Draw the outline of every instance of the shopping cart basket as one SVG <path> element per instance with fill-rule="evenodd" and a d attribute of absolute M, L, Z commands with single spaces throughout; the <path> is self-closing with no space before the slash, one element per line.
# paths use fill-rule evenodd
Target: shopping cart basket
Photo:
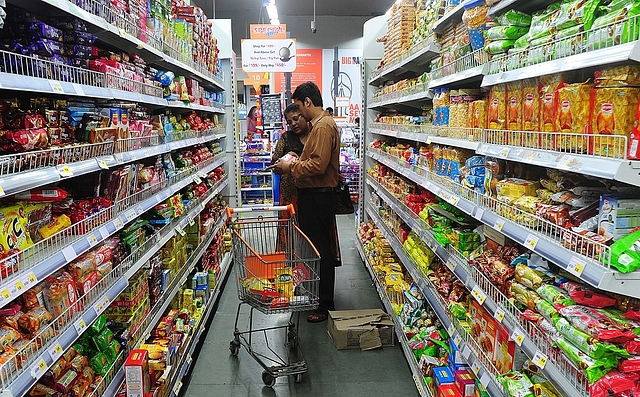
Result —
<path fill-rule="evenodd" d="M 317 309 L 319 301 L 319 254 L 313 245 L 295 223 L 293 205 L 276 207 L 226 209 L 231 228 L 233 249 L 239 301 L 235 323 L 234 338 L 230 343 L 231 354 L 235 356 L 239 353 L 240 347 L 244 346 L 249 354 L 263 367 L 262 379 L 267 386 L 272 387 L 280 376 L 292 376 L 295 382 L 300 382 L 308 368 L 299 345 L 298 331 L 300 320 L 300 312 Z M 255 308 L 266 315 L 273 314 L 292 313 L 285 325 L 254 329 L 253 316 Z M 281 329 L 285 331 L 286 356 L 277 353 L 270 345 L 267 331 L 276 332 Z M 238 328 L 238 321 L 243 304 L 250 305 L 248 330 L 242 332 Z M 253 338 L 253 333 L 262 333 L 266 347 L 270 353 L 264 354 L 254 350 L 254 343 L 262 338 Z M 271 219 L 263 215 L 241 217 L 235 216 L 246 212 L 276 215 Z M 289 211 L 288 219 L 277 219 L 278 211 Z"/>

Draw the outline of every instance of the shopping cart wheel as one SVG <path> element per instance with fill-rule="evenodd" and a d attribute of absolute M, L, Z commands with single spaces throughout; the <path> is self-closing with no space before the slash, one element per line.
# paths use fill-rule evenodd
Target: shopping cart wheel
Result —
<path fill-rule="evenodd" d="M 266 371 L 265 370 L 262 374 L 262 379 L 265 385 L 269 387 L 273 387 L 274 386 L 276 382 L 276 378 Z"/>
<path fill-rule="evenodd" d="M 299 374 L 294 374 L 293 377 L 295 383 L 301 383 L 303 379 L 303 373 L 297 373 Z"/>
<path fill-rule="evenodd" d="M 240 342 L 237 340 L 235 339 L 230 342 L 230 344 L 229 349 L 231 353 L 232 356 L 237 356 L 239 352 L 240 348 Z"/>

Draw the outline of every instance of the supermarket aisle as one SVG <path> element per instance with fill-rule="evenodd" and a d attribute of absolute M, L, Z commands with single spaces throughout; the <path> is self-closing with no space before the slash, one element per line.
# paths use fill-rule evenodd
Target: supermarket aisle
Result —
<path fill-rule="evenodd" d="M 369 351 L 337 351 L 326 330 L 327 323 L 312 324 L 306 323 L 306 316 L 301 317 L 300 330 L 301 346 L 310 370 L 298 385 L 289 378 L 279 378 L 273 389 L 266 387 L 261 379 L 262 367 L 242 348 L 237 358 L 229 355 L 229 343 L 233 337 L 234 323 L 238 301 L 236 287 L 232 273 L 220 300 L 218 308 L 194 367 L 190 379 L 184 381 L 184 396 L 276 396 L 281 397 L 310 396 L 314 397 L 329 396 L 383 396 L 387 395 L 414 396 L 418 395 L 407 363 L 399 346 L 382 348 Z M 336 305 L 339 310 L 383 307 L 355 247 L 355 228 L 353 215 L 340 215 L 339 224 L 343 264 L 336 272 Z M 277 316 L 263 316 L 258 313 L 260 320 L 267 324 L 287 321 L 289 315 Z M 277 351 L 284 344 L 284 332 L 270 334 Z M 240 330 L 247 329 L 246 324 L 240 324 Z M 242 312 L 249 314 L 246 305 Z"/>

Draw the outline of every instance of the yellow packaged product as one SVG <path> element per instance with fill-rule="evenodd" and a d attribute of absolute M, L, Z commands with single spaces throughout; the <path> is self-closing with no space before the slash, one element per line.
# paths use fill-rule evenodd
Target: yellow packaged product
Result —
<path fill-rule="evenodd" d="M 529 79 L 521 82 L 522 97 L 522 129 L 525 131 L 540 131 L 539 121 L 540 101 L 538 81 L 535 79 Z M 525 134 L 523 146 L 538 148 L 538 134 Z"/>
<path fill-rule="evenodd" d="M 0 255 L 5 255 L 15 249 L 24 250 L 33 245 L 32 241 L 27 228 L 28 221 L 24 207 L 22 203 L 17 203 L 10 206 L 0 208 L 0 223 L 1 227 L 0 242 Z"/>
<path fill-rule="evenodd" d="M 633 128 L 636 117 L 635 111 L 640 95 L 640 88 L 596 88 L 591 91 L 592 116 L 591 119 L 592 131 L 596 136 L 593 140 L 593 153 L 600 156 L 620 158 L 624 156 L 626 151 L 625 141 L 621 139 L 602 137 L 599 136 L 606 135 L 612 136 L 616 135 L 629 137 Z"/>
<path fill-rule="evenodd" d="M 470 103 L 468 115 L 467 127 L 472 128 L 477 128 L 482 129 L 486 128 L 487 112 L 487 100 L 477 100 Z"/>
<path fill-rule="evenodd" d="M 514 178 L 510 178 L 499 181 L 497 184 L 497 196 L 504 196 L 508 197 L 512 199 L 517 199 L 524 195 L 531 196 L 536 196 L 536 190 L 540 188 L 540 183 L 536 181 L 531 181 Z"/>
<path fill-rule="evenodd" d="M 556 131 L 561 132 L 557 140 L 557 144 L 559 149 L 577 153 L 582 153 L 588 151 L 588 141 L 586 136 L 574 137 L 569 134 L 587 134 L 589 130 L 591 109 L 590 104 L 590 93 L 594 86 L 589 83 L 578 83 L 576 84 L 570 84 L 558 90 L 558 99 L 559 107 L 556 113 Z"/>
<path fill-rule="evenodd" d="M 559 74 L 540 77 L 540 82 L 541 86 L 540 93 L 540 131 L 545 132 L 555 132 L 556 128 L 556 114 L 558 107 L 558 90 L 566 85 L 564 82 L 565 77 Z M 539 148 L 549 150 L 555 150 L 557 147 L 557 139 L 555 134 L 543 134 L 541 136 Z"/>
<path fill-rule="evenodd" d="M 619 66 L 614 66 L 605 68 L 601 70 L 598 70 L 594 73 L 595 77 L 595 84 L 597 88 L 612 87 L 636 87 L 640 86 L 640 66 L 634 65 L 623 65 Z"/>
<path fill-rule="evenodd" d="M 506 93 L 507 97 L 506 105 L 507 119 L 507 129 L 510 131 L 522 131 L 522 104 L 523 100 L 522 95 L 522 85 L 520 81 L 507 83 Z M 522 141 L 520 133 L 509 133 L 509 144 L 515 146 L 522 146 Z"/>
<path fill-rule="evenodd" d="M 390 272 L 386 274 L 385 279 L 385 285 L 401 285 L 404 281 L 404 277 L 403 273 L 399 272 Z"/>
<path fill-rule="evenodd" d="M 286 267 L 276 268 L 275 271 L 275 287 L 282 297 L 289 299 L 293 298 L 293 292 L 294 288 L 293 281 L 293 269 L 290 267 L 284 266 Z"/>
<path fill-rule="evenodd" d="M 40 238 L 45 239 L 71 226 L 72 223 L 70 219 L 67 215 L 61 214 L 53 220 L 39 229 Z"/>
<path fill-rule="evenodd" d="M 487 128 L 494 130 L 504 130 L 506 127 L 506 85 L 500 84 L 492 87 L 489 96 L 489 100 L 487 112 Z"/>

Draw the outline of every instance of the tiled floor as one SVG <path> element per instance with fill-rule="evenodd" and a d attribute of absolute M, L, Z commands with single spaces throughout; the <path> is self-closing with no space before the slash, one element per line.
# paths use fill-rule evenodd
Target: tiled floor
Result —
<path fill-rule="evenodd" d="M 370 397 L 385 396 L 413 397 L 418 395 L 410 370 L 399 346 L 382 348 L 369 351 L 336 350 L 326 330 L 327 323 L 308 324 L 303 313 L 300 323 L 300 345 L 309 369 L 299 384 L 288 377 L 280 377 L 273 388 L 265 387 L 261 377 L 263 369 L 243 348 L 236 358 L 230 355 L 229 344 L 232 339 L 238 301 L 234 274 L 232 273 L 224 290 L 206 338 L 198 355 L 190 379 L 183 379 L 185 396 L 273 396 L 284 397 L 307 396 L 315 397 L 328 396 Z M 340 215 L 338 220 L 340 233 L 343 266 L 336 269 L 336 282 L 335 301 L 338 310 L 376 308 L 383 307 L 355 247 L 355 228 L 353 215 Z M 287 322 L 288 315 L 274 316 L 264 316 L 257 312 L 255 320 L 258 327 Z M 278 352 L 286 352 L 284 345 L 284 330 L 279 330 L 268 333 L 270 344 Z M 255 349 L 264 351 L 265 340 L 260 333 L 254 336 Z M 240 330 L 246 330 L 248 326 L 246 320 L 249 310 L 245 304 L 242 311 Z"/>

